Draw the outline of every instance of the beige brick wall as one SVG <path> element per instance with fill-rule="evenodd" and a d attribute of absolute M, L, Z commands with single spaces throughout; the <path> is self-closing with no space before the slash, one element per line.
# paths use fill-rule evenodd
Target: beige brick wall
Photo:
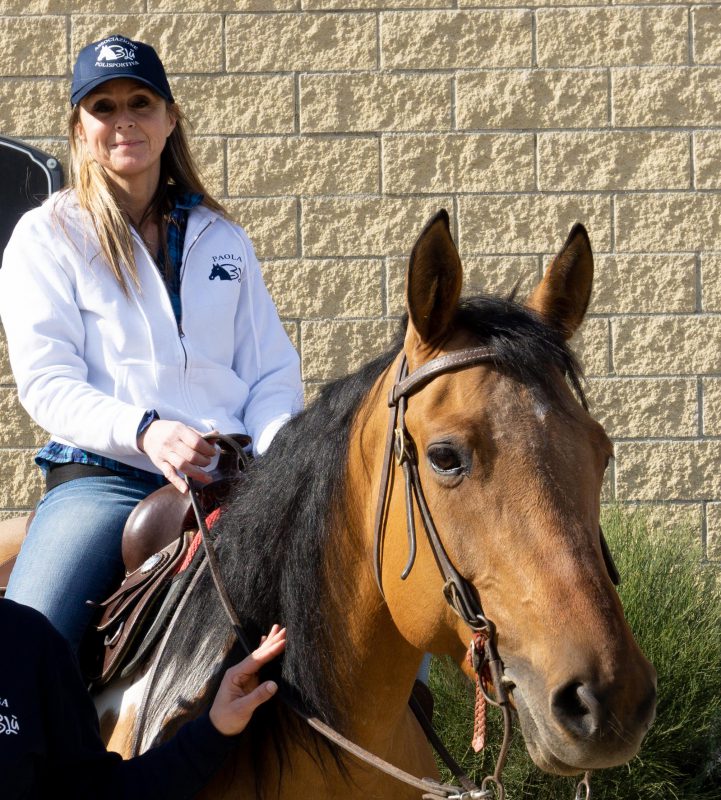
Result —
<path fill-rule="evenodd" d="M 710 560 L 721 561 L 721 4 L 652 0 L 493 0 L 176 0 L 0 0 L 0 132 L 25 139 L 67 160 L 64 137 L 69 70 L 79 47 L 111 31 L 149 40 L 157 47 L 168 68 L 176 95 L 193 123 L 193 146 L 211 189 L 247 228 L 261 257 L 264 274 L 291 337 L 301 352 L 308 395 L 385 347 L 403 307 L 403 278 L 407 254 L 425 219 L 441 206 L 448 209 L 466 268 L 466 291 L 528 291 L 575 220 L 587 224 L 596 255 L 596 285 L 587 322 L 575 342 L 585 367 L 593 410 L 615 441 L 617 456 L 605 483 L 604 499 L 653 509 L 697 529 Z M 44 434 L 29 422 L 16 401 L 4 340 L 0 335 L 0 517 L 33 505 L 41 486 L 29 462 Z"/>

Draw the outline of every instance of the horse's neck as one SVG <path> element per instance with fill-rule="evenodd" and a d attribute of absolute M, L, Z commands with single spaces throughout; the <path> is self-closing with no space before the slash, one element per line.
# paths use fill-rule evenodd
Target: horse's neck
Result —
<path fill-rule="evenodd" d="M 345 484 L 344 514 L 340 515 L 330 539 L 333 544 L 326 567 L 330 579 L 329 623 L 340 651 L 351 654 L 350 662 L 335 661 L 336 653 L 328 653 L 329 664 L 341 674 L 338 683 L 344 687 L 334 699 L 346 722 L 342 732 L 359 746 L 417 776 L 436 774 L 432 753 L 409 709 L 408 702 L 422 654 L 401 636 L 375 581 L 372 562 L 373 522 L 377 489 L 379 483 L 387 418 L 384 404 L 376 402 L 377 411 L 357 415 L 362 422 L 351 438 Z M 272 774 L 262 776 L 267 796 L 287 800 L 303 797 L 363 800 L 392 797 L 404 800 L 418 797 L 418 791 L 404 786 L 379 771 L 360 765 L 351 756 L 345 761 L 351 778 L 348 782 L 331 759 L 324 759 L 326 770 L 321 770 L 306 746 L 291 737 L 287 742 L 292 778 L 284 781 Z M 238 799 L 238 794 L 225 794 L 216 787 L 212 787 L 203 797 Z M 247 760 L 240 765 L 240 772 L 249 775 L 254 766 Z M 252 788 L 243 787 L 241 797 L 245 800 L 254 796 Z M 379 396 L 372 391 L 370 403 Z M 383 398 L 387 388 L 383 386 L 380 391 Z"/>
<path fill-rule="evenodd" d="M 387 375 L 379 387 L 368 396 L 373 405 L 370 413 L 360 412 L 349 446 L 349 467 L 346 474 L 346 508 L 351 509 L 344 522 L 354 530 L 338 533 L 347 537 L 346 551 L 353 554 L 345 563 L 345 574 L 342 578 L 346 585 L 353 587 L 352 602 L 345 608 L 336 606 L 338 634 L 348 636 L 355 659 L 352 665 L 352 688 L 345 701 L 351 727 L 363 746 L 386 746 L 393 737 L 393 726 L 405 724 L 408 700 L 422 655 L 401 636 L 393 621 L 375 580 L 373 568 L 373 528 L 387 422 L 386 404 L 376 402 L 374 398 L 387 396 Z"/>
<path fill-rule="evenodd" d="M 420 654 L 399 635 L 385 606 L 378 605 L 378 589 L 373 581 L 369 592 L 353 608 L 346 628 L 351 639 L 352 650 L 357 656 L 352 668 L 352 689 L 342 701 L 352 734 L 362 746 L 370 748 L 379 753 L 393 741 L 395 735 L 394 728 L 405 723 L 408 701 L 420 660 Z"/>
<path fill-rule="evenodd" d="M 399 637 L 385 606 L 378 603 L 378 589 L 372 580 L 368 586 L 361 575 L 349 575 L 350 581 L 357 580 L 357 601 L 347 611 L 347 618 L 337 620 L 337 636 L 348 636 L 356 657 L 348 674 L 346 692 L 336 700 L 341 706 L 347 723 L 342 732 L 350 740 L 374 755 L 415 776 L 434 775 L 435 769 L 432 753 L 407 704 L 419 662 L 418 652 Z M 399 783 L 378 770 L 359 763 L 352 756 L 344 759 L 349 779 L 340 772 L 332 759 L 323 756 L 324 769 L 320 769 L 307 747 L 296 741 L 290 741 L 288 750 L 293 778 L 288 782 L 275 783 L 275 776 L 269 776 L 267 797 L 278 796 L 279 800 L 295 800 L 299 797 L 312 797 L 321 800 L 367 800 L 393 797 L 399 800 L 416 800 L 419 791 Z"/>

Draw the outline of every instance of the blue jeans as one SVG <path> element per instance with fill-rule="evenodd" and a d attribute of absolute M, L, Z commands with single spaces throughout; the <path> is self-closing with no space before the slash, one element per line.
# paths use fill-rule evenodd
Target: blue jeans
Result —
<path fill-rule="evenodd" d="M 157 488 L 159 483 L 116 475 L 104 477 L 82 477 L 59 485 L 46 494 L 40 502 L 12 573 L 6 597 L 39 610 L 69 642 L 76 653 L 95 612 L 85 601 L 101 601 L 107 598 L 123 577 L 121 542 L 125 522 L 136 504 Z"/>
<path fill-rule="evenodd" d="M 431 660 L 431 653 L 425 653 L 422 661 L 416 675 L 416 678 L 428 686 L 429 683 Z"/>

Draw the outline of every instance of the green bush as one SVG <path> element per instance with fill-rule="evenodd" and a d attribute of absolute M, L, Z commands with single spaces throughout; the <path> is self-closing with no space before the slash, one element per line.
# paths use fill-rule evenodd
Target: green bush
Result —
<path fill-rule="evenodd" d="M 594 800 L 717 800 L 721 799 L 721 570 L 701 563 L 701 551 L 687 531 L 662 532 L 653 528 L 643 514 L 613 508 L 604 513 L 603 528 L 623 580 L 619 589 L 626 615 L 637 641 L 658 672 L 657 717 L 638 754 L 628 765 L 594 773 L 591 782 Z M 455 757 L 476 781 L 493 770 L 502 735 L 499 713 L 489 708 L 488 748 L 477 756 L 470 748 L 474 700 L 472 686 L 451 661 L 433 659 L 430 682 L 436 701 L 434 724 Z M 577 780 L 544 775 L 533 765 L 524 748 L 518 726 L 503 778 L 508 800 L 573 800 Z M 441 766 L 445 780 L 451 777 Z"/>

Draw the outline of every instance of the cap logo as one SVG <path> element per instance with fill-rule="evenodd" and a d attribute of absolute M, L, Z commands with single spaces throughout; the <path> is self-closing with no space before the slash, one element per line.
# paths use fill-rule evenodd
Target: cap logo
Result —
<path fill-rule="evenodd" d="M 149 86 L 155 92 L 169 102 L 174 102 L 163 65 L 153 47 L 142 42 L 137 42 L 119 34 L 113 34 L 86 46 L 80 50 L 73 70 L 73 78 L 70 96 L 72 105 L 79 103 L 84 97 L 106 81 L 121 77 L 134 79 Z"/>
<path fill-rule="evenodd" d="M 96 46 L 96 51 L 99 50 L 95 67 L 137 66 L 140 62 L 137 62 L 135 49 L 130 41 L 123 39 L 107 39 Z M 109 42 L 122 42 L 122 44 L 116 43 Z"/>

